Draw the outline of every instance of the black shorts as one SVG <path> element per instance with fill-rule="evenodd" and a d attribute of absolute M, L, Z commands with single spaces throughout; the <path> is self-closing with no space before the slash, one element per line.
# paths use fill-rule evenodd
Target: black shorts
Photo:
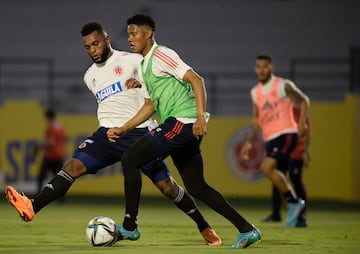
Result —
<path fill-rule="evenodd" d="M 147 134 L 145 136 L 153 145 L 154 150 L 158 157 L 163 159 L 170 155 L 175 165 L 178 169 L 183 167 L 191 161 L 191 163 L 202 163 L 202 159 L 200 147 L 201 142 L 202 138 L 198 139 L 193 135 L 192 129 L 193 123 L 185 124 L 173 117 L 169 117 L 161 124 L 156 128 L 151 131 Z"/>
<path fill-rule="evenodd" d="M 283 134 L 273 139 L 266 142 L 266 157 L 270 157 L 275 159 L 277 162 L 277 168 L 280 170 L 285 172 L 289 170 L 290 156 L 290 155 L 297 145 L 298 137 L 297 133 L 289 133 L 287 134 Z"/>

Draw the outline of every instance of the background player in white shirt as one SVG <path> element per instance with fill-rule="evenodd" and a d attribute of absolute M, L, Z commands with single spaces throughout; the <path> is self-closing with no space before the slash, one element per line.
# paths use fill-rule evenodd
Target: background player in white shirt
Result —
<path fill-rule="evenodd" d="M 153 122 L 149 119 L 124 135 L 121 139 L 114 143 L 108 141 L 106 133 L 109 128 L 122 125 L 134 116 L 143 105 L 145 101 L 149 102 L 150 100 L 145 88 L 127 89 L 126 82 L 131 78 L 137 77 L 137 68 L 142 59 L 141 55 L 113 50 L 110 43 L 110 38 L 99 23 L 91 22 L 84 25 L 81 31 L 84 46 L 94 63 L 87 71 L 84 76 L 84 81 L 96 98 L 98 103 L 98 110 L 97 114 L 100 126 L 90 137 L 86 138 L 73 154 L 72 159 L 67 162 L 59 172 L 42 190 L 32 201 L 24 195 L 20 194 L 11 186 L 7 186 L 7 197 L 9 201 L 17 210 L 22 219 L 27 222 L 32 220 L 35 214 L 48 204 L 64 195 L 72 185 L 76 178 L 86 174 L 94 174 L 100 169 L 120 161 L 126 149 L 147 133 Z M 175 181 L 170 175 L 169 171 L 164 161 L 155 159 L 142 166 L 142 172 L 150 178 L 155 185 L 185 213 L 194 220 L 207 244 L 212 245 L 221 245 L 221 240 L 205 220 L 192 198 Z M 119 226 L 118 231 L 118 240 L 126 239 L 137 240 L 140 236 L 140 232 L 129 234 Z M 130 82 L 135 82 L 133 78 Z"/>

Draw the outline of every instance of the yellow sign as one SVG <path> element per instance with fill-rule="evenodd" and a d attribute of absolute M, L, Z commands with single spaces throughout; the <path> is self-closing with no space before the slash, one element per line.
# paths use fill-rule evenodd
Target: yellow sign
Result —
<path fill-rule="evenodd" d="M 333 103 L 312 103 L 310 113 L 312 119 L 313 137 L 311 147 L 312 160 L 310 168 L 305 169 L 305 183 L 307 188 L 309 199 L 328 199 L 354 201 L 360 201 L 359 190 L 356 185 L 360 180 L 358 156 L 355 155 L 355 151 L 359 151 L 360 142 L 354 126 L 360 126 L 359 119 L 356 115 L 355 105 L 359 105 L 359 97 L 349 97 L 345 102 Z M 33 157 L 31 151 L 33 144 L 42 141 L 45 127 L 45 121 L 43 117 L 43 108 L 36 102 L 13 101 L 2 104 L 0 108 L 1 123 L 0 128 L 0 186 L 14 185 L 25 192 L 36 192 L 36 179 L 40 164 L 41 156 Z M 229 163 L 229 144 L 234 137 L 233 135 L 250 124 L 250 118 L 226 117 L 212 117 L 209 122 L 208 133 L 203 140 L 202 149 L 204 161 L 204 172 L 207 182 L 218 190 L 225 196 L 270 197 L 271 187 L 269 180 L 265 178 L 255 181 L 250 181 L 236 177 Z M 68 194 L 123 194 L 123 184 L 122 169 L 120 164 L 116 164 L 100 171 L 95 175 L 89 175 L 81 177 L 75 181 Z M 64 125 L 67 135 L 67 155 L 69 159 L 73 152 L 83 139 L 92 134 L 98 127 L 96 115 L 68 115 L 60 114 L 57 119 Z M 142 195 L 162 195 L 145 176 L 144 177 Z M 166 159 L 172 174 L 178 182 L 182 183 L 181 179 L 170 159 Z"/>

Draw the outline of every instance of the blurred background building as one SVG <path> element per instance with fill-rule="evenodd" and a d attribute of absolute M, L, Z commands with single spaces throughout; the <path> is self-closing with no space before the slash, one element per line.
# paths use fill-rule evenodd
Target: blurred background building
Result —
<path fill-rule="evenodd" d="M 157 22 L 156 38 L 161 43 L 174 48 L 200 73 L 206 77 L 209 100 L 209 110 L 215 115 L 234 115 L 249 114 L 249 89 L 255 82 L 253 71 L 254 59 L 258 53 L 269 53 L 273 55 L 278 73 L 293 79 L 314 100 L 323 101 L 342 100 L 351 87 L 351 67 L 352 48 L 360 46 L 360 17 L 358 13 L 360 5 L 356 0 L 341 1 L 279 0 L 139 0 L 135 1 L 111 0 L 44 1 L 8 0 L 1 3 L 2 14 L 0 20 L 2 34 L 0 42 L 0 102 L 9 99 L 37 99 L 43 104 L 54 104 L 59 112 L 93 113 L 96 105 L 94 100 L 82 83 L 82 74 L 91 62 L 82 47 L 80 28 L 87 21 L 96 20 L 104 24 L 111 36 L 114 46 L 119 49 L 129 51 L 126 30 L 126 19 L 134 13 L 143 12 L 151 14 Z"/>

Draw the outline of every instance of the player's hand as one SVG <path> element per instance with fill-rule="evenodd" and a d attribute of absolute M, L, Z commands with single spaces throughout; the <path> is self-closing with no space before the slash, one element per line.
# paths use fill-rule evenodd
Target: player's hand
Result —
<path fill-rule="evenodd" d="M 252 144 L 249 142 L 247 140 L 241 150 L 241 158 L 245 160 L 249 160 L 249 154 L 251 147 L 252 149 Z"/>
<path fill-rule="evenodd" d="M 192 127 L 193 134 L 198 140 L 201 137 L 206 135 L 207 131 L 206 121 L 204 117 L 203 119 L 197 119 L 194 123 Z"/>
<path fill-rule="evenodd" d="M 116 139 L 120 138 L 121 134 L 123 134 L 123 132 L 121 128 L 117 127 L 112 127 L 114 128 L 109 128 L 107 131 L 107 137 L 110 142 L 116 142 Z"/>
<path fill-rule="evenodd" d="M 131 89 L 134 88 L 141 88 L 142 86 L 142 84 L 137 80 L 133 78 L 131 78 L 127 80 L 126 83 L 127 88 Z"/>

